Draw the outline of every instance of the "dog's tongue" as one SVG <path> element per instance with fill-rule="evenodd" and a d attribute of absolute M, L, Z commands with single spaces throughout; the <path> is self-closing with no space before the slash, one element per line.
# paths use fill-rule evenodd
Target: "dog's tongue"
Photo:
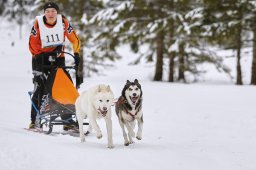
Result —
<path fill-rule="evenodd" d="M 135 103 L 137 101 L 138 97 L 131 97 L 132 102 Z"/>
<path fill-rule="evenodd" d="M 103 117 L 105 117 L 107 113 L 107 111 L 102 111 L 101 113 Z"/>
<path fill-rule="evenodd" d="M 107 109 L 106 111 L 102 110 L 99 108 L 98 111 L 103 115 L 101 116 L 105 117 L 107 113 Z"/>

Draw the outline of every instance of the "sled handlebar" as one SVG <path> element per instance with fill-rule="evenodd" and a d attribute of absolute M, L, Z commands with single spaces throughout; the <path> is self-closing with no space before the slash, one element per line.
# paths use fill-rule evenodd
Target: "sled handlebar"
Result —
<path fill-rule="evenodd" d="M 44 52 L 40 54 L 44 56 L 46 55 L 47 56 L 51 56 L 55 58 L 56 59 L 58 54 L 66 54 L 70 55 L 75 61 L 75 57 L 72 53 L 61 51 L 55 51 L 51 52 Z"/>
<path fill-rule="evenodd" d="M 78 67 L 76 65 L 72 66 L 65 66 L 49 65 L 41 65 L 42 67 L 47 69 L 58 68 L 69 69 L 73 69 L 75 70 L 76 82 L 76 88 L 78 89 L 83 82 L 83 77 L 81 76 L 79 76 L 78 71 Z M 54 60 L 55 61 L 57 60 L 55 60 L 57 57 L 57 55 L 62 54 L 66 54 L 70 55 L 75 61 L 75 56 L 72 54 L 68 52 L 60 51 L 54 51 L 52 52 L 47 52 L 43 53 L 43 55 L 52 56 Z"/>
<path fill-rule="evenodd" d="M 73 58 L 75 61 L 75 56 L 72 54 L 68 52 L 60 51 L 55 51 L 51 52 L 45 52 L 41 54 L 43 57 L 47 57 L 45 56 L 49 57 L 51 56 L 52 58 L 53 59 L 48 61 L 52 62 L 56 61 L 56 58 L 58 58 L 57 55 L 62 54 L 67 54 Z M 58 68 L 56 67 L 60 68 L 64 68 L 73 69 L 77 70 L 76 66 L 64 66 L 50 65 L 46 65 L 42 64 L 41 66 L 44 68 Z"/>
<path fill-rule="evenodd" d="M 50 65 L 42 65 L 42 68 L 49 69 L 53 68 L 57 68 L 70 69 L 75 69 L 76 71 L 76 66 L 58 66 L 52 65 L 54 66 Z"/>

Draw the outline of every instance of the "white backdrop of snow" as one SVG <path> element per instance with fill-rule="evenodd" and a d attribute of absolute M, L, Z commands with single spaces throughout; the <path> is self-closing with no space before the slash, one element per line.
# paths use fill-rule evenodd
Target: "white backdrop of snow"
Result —
<path fill-rule="evenodd" d="M 106 70 L 106 76 L 102 76 L 87 78 L 79 91 L 83 91 L 96 84 L 103 83 L 110 84 L 117 98 L 120 94 L 123 86 L 127 79 L 132 80 L 136 78 L 142 83 L 144 101 L 143 106 L 145 125 L 144 123 L 143 139 L 127 147 L 123 146 L 123 136 L 113 109 L 113 137 L 115 148 L 110 150 L 106 148 L 106 133 L 104 121 L 99 121 L 103 134 L 103 139 L 99 140 L 92 134 L 86 138 L 86 143 L 80 143 L 79 138 L 65 135 L 49 136 L 26 131 L 22 128 L 29 126 L 30 118 L 30 103 L 27 92 L 33 89 L 31 70 L 31 56 L 28 50 L 28 33 L 24 34 L 25 40 L 19 40 L 16 32 L 1 25 L 0 50 L 0 58 L 1 62 L 0 71 L 1 81 L 0 85 L 1 93 L 0 100 L 1 104 L 0 143 L 0 170 L 35 170 L 58 169 L 66 170 L 71 169 L 81 170 L 86 169 L 98 170 L 103 169 L 116 169 L 129 170 L 133 169 L 150 170 L 160 169 L 165 170 L 197 170 L 201 169 L 214 170 L 256 170 L 255 158 L 256 152 L 255 146 L 256 140 L 256 113 L 255 108 L 256 88 L 252 86 L 234 86 L 230 80 L 210 67 L 202 83 L 188 84 L 157 82 L 151 81 L 154 72 L 153 68 L 145 64 L 134 66 L 126 65 L 134 58 L 127 48 L 120 48 L 118 52 L 124 56 L 123 60 L 119 61 L 114 68 Z M 245 83 L 249 83 L 250 57 L 244 57 L 242 66 Z M 234 71 L 235 65 L 235 58 L 226 60 Z M 61 131 L 61 127 L 54 127 L 54 131 Z M 10 46 L 13 41 L 15 46 Z"/>

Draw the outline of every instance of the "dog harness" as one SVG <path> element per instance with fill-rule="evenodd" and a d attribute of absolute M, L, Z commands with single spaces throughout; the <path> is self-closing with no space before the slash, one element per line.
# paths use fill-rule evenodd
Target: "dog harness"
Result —
<path fill-rule="evenodd" d="M 127 107 L 124 107 L 125 111 L 125 112 L 131 116 L 132 116 L 133 119 L 135 119 L 135 117 L 138 113 L 141 107 L 139 107 L 135 113 L 136 114 L 133 114 L 129 111 Z M 128 104 L 127 100 L 123 98 L 119 99 L 116 103 L 119 105 L 121 105 Z"/>

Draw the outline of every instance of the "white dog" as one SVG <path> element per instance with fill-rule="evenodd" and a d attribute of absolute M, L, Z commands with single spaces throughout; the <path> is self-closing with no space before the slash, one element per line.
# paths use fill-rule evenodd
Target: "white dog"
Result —
<path fill-rule="evenodd" d="M 96 121 L 97 118 L 104 118 L 106 123 L 107 130 L 108 136 L 108 143 L 107 147 L 109 148 L 113 148 L 114 147 L 112 137 L 112 130 L 111 109 L 111 105 L 113 104 L 114 96 L 110 86 L 104 85 L 99 85 L 89 89 L 89 90 L 82 93 L 77 99 L 75 104 L 76 110 L 76 114 L 79 126 L 79 129 L 81 142 L 85 142 L 85 137 L 83 129 L 83 119 L 87 117 L 89 121 L 89 125 L 88 132 L 90 132 L 93 128 L 96 132 L 96 134 L 98 139 L 102 138 L 102 133 Z"/>

